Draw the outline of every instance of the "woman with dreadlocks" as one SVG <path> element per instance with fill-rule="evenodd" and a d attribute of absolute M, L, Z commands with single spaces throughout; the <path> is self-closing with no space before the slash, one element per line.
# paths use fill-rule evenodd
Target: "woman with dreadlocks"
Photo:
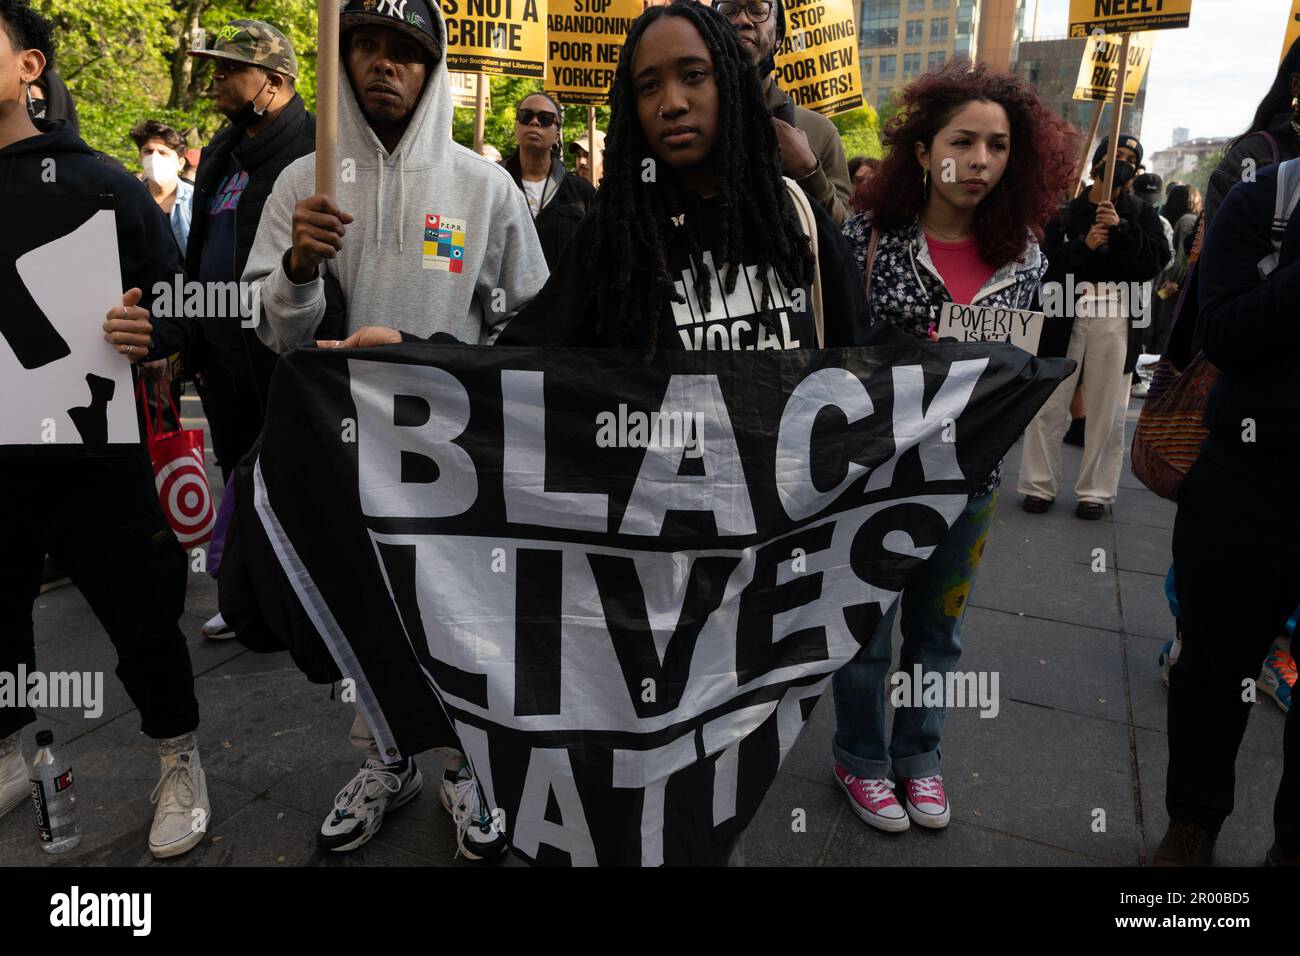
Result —
<path fill-rule="evenodd" d="M 807 202 L 799 188 L 783 178 L 776 141 L 759 82 L 730 24 L 712 9 L 690 0 L 650 8 L 635 21 L 626 39 L 613 83 L 604 177 L 592 206 L 542 292 L 505 328 L 497 344 L 628 347 L 652 354 L 660 348 L 711 349 L 778 349 L 852 345 L 863 298 L 843 239 L 825 211 Z"/>
<path fill-rule="evenodd" d="M 913 82 L 902 94 L 902 107 L 885 131 L 888 155 L 856 198 L 862 212 L 845 221 L 844 230 L 863 269 L 872 320 L 920 338 L 933 338 L 941 307 L 947 302 L 1034 309 L 1046 263 L 1037 243 L 1073 175 L 1076 133 L 1041 104 L 1022 79 L 959 59 Z M 907 587 L 857 656 L 833 676 L 837 728 L 833 744 L 834 774 L 856 814 L 872 827 L 893 832 L 909 829 L 909 820 L 929 829 L 946 827 L 951 814 L 940 771 L 940 739 L 945 717 L 944 702 L 934 703 L 931 686 L 953 687 L 949 677 L 960 655 L 962 619 L 978 569 L 997 496 L 999 464 Z M 891 633 L 898 606 L 902 606 L 900 672 L 921 685 L 893 699 L 897 707 L 891 736 L 885 734 L 885 682 L 892 658 Z M 904 791 L 903 806 L 893 792 L 897 781 Z"/>
<path fill-rule="evenodd" d="M 670 5 L 650 7 L 633 23 L 621 52 L 611 92 L 611 119 L 606 141 L 604 176 L 587 215 L 581 222 L 542 291 L 509 322 L 496 341 L 499 345 L 632 348 L 650 357 L 661 347 L 703 350 L 812 348 L 854 345 L 864 328 L 864 298 L 847 244 L 828 215 L 783 175 L 776 139 L 758 78 L 728 20 L 695 0 L 675 0 Z M 367 327 L 336 346 L 373 346 L 401 340 L 394 330 Z"/>

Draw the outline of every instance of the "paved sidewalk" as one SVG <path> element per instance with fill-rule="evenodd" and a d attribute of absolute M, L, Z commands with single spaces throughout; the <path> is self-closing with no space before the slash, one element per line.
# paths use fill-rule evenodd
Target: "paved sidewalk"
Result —
<path fill-rule="evenodd" d="M 983 720 L 974 708 L 950 712 L 944 738 L 944 774 L 954 818 L 946 831 L 876 832 L 855 818 L 831 778 L 830 740 L 834 721 L 829 692 L 819 704 L 744 838 L 748 865 L 1135 865 L 1149 858 L 1165 829 L 1165 697 L 1156 660 L 1173 627 L 1162 590 L 1175 507 L 1144 489 L 1126 470 L 1114 512 L 1096 523 L 1076 520 L 1069 486 L 1047 516 L 1021 512 L 1014 490 L 1019 448 L 1008 456 L 1002 496 L 965 623 L 961 670 L 999 672 L 1000 712 Z M 206 842 L 183 858 L 159 864 L 148 855 L 149 797 L 159 770 L 151 741 L 139 734 L 138 715 L 114 675 L 114 650 L 77 591 L 69 586 L 41 596 L 35 615 L 38 664 L 42 670 L 104 670 L 106 709 L 95 721 L 68 710 L 46 712 L 24 734 L 24 751 L 33 754 L 35 729 L 50 727 L 76 767 L 83 837 L 79 848 L 57 859 L 40 851 L 26 807 L 0 818 L 0 865 L 444 865 L 453 864 L 454 839 L 433 787 L 389 818 L 378 836 L 361 850 L 340 856 L 317 853 L 314 836 L 336 792 L 357 768 L 359 753 L 347 744 L 353 707 L 330 698 L 330 688 L 308 684 L 286 654 L 256 655 L 235 642 L 204 642 L 198 628 L 216 609 L 215 583 L 193 573 L 182 627 L 189 639 L 203 721 L 199 735 L 214 813 Z M 1263 696 L 1253 712 L 1237 765 L 1237 805 L 1217 844 L 1220 864 L 1257 865 L 1272 840 L 1271 807 L 1281 771 L 1282 712 Z M 1070 487 L 1077 472 L 1080 450 L 1065 446 L 1063 469 Z M 436 778 L 436 758 L 419 757 L 429 783 Z M 1104 550 L 1105 572 L 1091 570 L 1097 548 Z M 184 415 L 199 415 L 198 402 L 187 397 Z"/>

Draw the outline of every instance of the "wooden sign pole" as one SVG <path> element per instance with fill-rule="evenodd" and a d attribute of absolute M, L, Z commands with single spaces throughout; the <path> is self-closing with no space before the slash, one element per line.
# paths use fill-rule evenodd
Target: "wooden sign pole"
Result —
<path fill-rule="evenodd" d="M 1083 177 L 1088 170 L 1088 161 L 1092 151 L 1092 145 L 1100 125 L 1105 102 L 1100 100 L 1095 102 L 1093 113 L 1087 135 L 1084 140 L 1082 154 L 1074 181 L 1074 185 L 1071 196 L 1077 197 L 1083 188 Z"/>
<path fill-rule="evenodd" d="M 589 106 L 587 110 L 587 136 L 589 171 L 590 181 L 594 188 L 600 182 L 600 167 L 602 158 L 595 139 L 596 125 L 596 114 L 595 107 Z"/>
<path fill-rule="evenodd" d="M 488 92 L 488 80 L 485 74 L 477 73 L 475 118 L 474 129 L 474 151 L 481 155 L 483 150 L 486 107 Z"/>
<path fill-rule="evenodd" d="M 318 0 L 318 35 L 317 52 L 315 192 L 335 200 L 337 196 L 337 173 L 339 165 L 337 151 L 338 121 L 338 94 L 340 61 L 339 44 L 340 21 L 338 0 Z"/>
<path fill-rule="evenodd" d="M 1105 200 L 1110 201 L 1113 191 L 1116 155 L 1121 126 L 1124 93 L 1128 64 L 1128 56 L 1130 44 L 1130 34 L 1125 33 L 1123 37 L 1120 53 L 1117 82 L 1113 103 L 1113 111 L 1108 146 L 1104 187 Z"/>

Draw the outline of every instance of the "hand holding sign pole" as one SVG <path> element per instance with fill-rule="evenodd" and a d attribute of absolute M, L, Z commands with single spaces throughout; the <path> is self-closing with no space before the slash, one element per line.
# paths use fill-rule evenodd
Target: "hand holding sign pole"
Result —
<path fill-rule="evenodd" d="M 316 138 L 315 192 L 327 196 L 332 200 L 336 200 L 338 159 L 337 155 L 339 70 L 340 66 L 339 43 L 340 21 L 338 0 L 317 0 L 318 12 Z"/>

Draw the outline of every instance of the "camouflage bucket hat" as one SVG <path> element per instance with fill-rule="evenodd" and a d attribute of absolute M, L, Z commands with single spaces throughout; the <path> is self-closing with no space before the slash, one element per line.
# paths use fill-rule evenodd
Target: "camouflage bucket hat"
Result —
<path fill-rule="evenodd" d="M 298 75 L 298 67 L 295 53 L 289 40 L 279 30 L 261 20 L 232 20 L 217 31 L 208 49 L 187 51 L 191 56 L 214 59 L 223 59 L 257 66 L 286 75 L 296 80 Z"/>

